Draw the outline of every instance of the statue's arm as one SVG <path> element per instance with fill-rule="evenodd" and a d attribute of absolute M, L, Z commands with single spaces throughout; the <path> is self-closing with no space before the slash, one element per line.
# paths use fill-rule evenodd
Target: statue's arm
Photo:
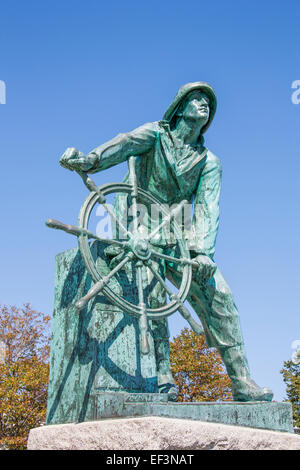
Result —
<path fill-rule="evenodd" d="M 60 165 L 71 170 L 82 171 L 93 173 L 104 170 L 110 167 L 123 162 L 131 155 L 142 155 L 148 152 L 153 146 L 158 134 L 158 123 L 154 122 L 145 124 L 136 129 L 131 132 L 119 134 L 111 140 L 101 145 L 86 155 L 74 148 L 68 148 L 60 159 Z"/>
<path fill-rule="evenodd" d="M 221 185 L 222 171 L 220 160 L 210 152 L 208 152 L 207 160 L 201 174 L 199 184 L 195 194 L 194 203 L 194 213 L 192 223 L 192 242 L 190 246 L 191 251 L 196 255 L 206 255 L 212 259 L 215 251 L 215 245 L 219 223 L 219 201 Z"/>

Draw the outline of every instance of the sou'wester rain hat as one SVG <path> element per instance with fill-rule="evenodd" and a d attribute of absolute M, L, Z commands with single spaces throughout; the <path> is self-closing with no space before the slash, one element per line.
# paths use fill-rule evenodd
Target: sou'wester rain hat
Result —
<path fill-rule="evenodd" d="M 181 103 L 186 97 L 189 93 L 196 90 L 200 90 L 208 96 L 210 102 L 209 106 L 210 110 L 209 116 L 209 120 L 201 130 L 201 135 L 207 130 L 211 123 L 214 117 L 216 110 L 217 105 L 217 101 L 216 96 L 214 90 L 208 83 L 204 82 L 192 82 L 184 85 L 180 88 L 177 94 L 165 113 L 163 119 L 164 120 L 171 122 L 177 111 Z"/>

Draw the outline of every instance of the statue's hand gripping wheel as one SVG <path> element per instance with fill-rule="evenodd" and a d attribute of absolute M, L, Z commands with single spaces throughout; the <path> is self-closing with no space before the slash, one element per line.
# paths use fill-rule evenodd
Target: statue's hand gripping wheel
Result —
<path fill-rule="evenodd" d="M 109 183 L 98 187 L 87 173 L 79 173 L 90 192 L 82 206 L 79 215 L 78 226 L 68 225 L 49 218 L 45 225 L 51 228 L 62 230 L 78 237 L 79 248 L 87 269 L 94 283 L 93 287 L 76 304 L 78 312 L 84 308 L 90 300 L 101 292 L 108 298 L 110 302 L 124 311 L 139 318 L 141 352 L 146 355 L 149 351 L 149 347 L 147 335 L 147 319 L 154 320 L 166 317 L 177 311 L 187 320 L 194 331 L 199 334 L 203 331 L 201 326 L 194 320 L 184 303 L 189 291 L 192 275 L 192 266 L 198 264 L 191 260 L 189 251 L 183 238 L 175 217 L 188 201 L 182 201 L 173 211 L 168 211 L 154 196 L 138 187 L 136 178 L 135 165 L 136 157 L 130 157 L 128 161 L 130 180 L 130 184 Z M 99 237 L 88 229 L 89 218 L 92 210 L 96 204 L 102 204 L 114 222 L 127 236 L 129 240 L 123 241 Z M 136 276 L 139 304 L 135 305 L 123 298 L 111 289 L 108 285 L 109 280 L 129 262 L 135 263 L 137 276 Z M 94 239 L 106 244 L 117 246 L 123 255 L 121 260 L 104 278 L 100 275 L 90 249 L 89 239 Z M 144 297 L 143 280 L 143 273 L 144 269 L 150 269 L 153 275 L 167 293 L 170 301 L 160 308 L 147 308 Z M 113 193 L 124 193 L 130 196 L 132 203 L 131 209 L 133 216 L 133 231 L 129 232 L 116 216 L 114 212 L 106 202 L 106 196 Z M 138 199 L 147 205 L 155 204 L 164 217 L 163 221 L 148 236 L 141 236 L 138 230 Z M 180 255 L 178 258 L 157 252 L 152 241 L 157 234 L 167 223 L 171 223 Z M 153 260 L 161 259 L 182 265 L 182 281 L 176 295 L 173 292 L 158 271 Z"/>

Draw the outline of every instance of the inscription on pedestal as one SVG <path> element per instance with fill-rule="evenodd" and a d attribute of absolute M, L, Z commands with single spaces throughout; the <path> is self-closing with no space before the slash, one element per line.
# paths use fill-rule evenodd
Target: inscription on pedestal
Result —
<path fill-rule="evenodd" d="M 134 393 L 136 394 L 131 394 L 125 395 L 124 404 L 135 403 L 166 403 L 168 402 L 168 398 L 167 394 L 149 394 L 145 393 L 139 394 L 141 393 Z"/>

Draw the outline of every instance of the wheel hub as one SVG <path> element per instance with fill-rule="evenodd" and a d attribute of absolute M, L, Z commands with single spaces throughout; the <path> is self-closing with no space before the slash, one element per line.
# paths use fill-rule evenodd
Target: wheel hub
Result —
<path fill-rule="evenodd" d="M 133 252 L 137 258 L 143 260 L 147 260 L 150 258 L 151 254 L 149 243 L 147 239 L 138 237 L 133 237 L 130 244 Z"/>

